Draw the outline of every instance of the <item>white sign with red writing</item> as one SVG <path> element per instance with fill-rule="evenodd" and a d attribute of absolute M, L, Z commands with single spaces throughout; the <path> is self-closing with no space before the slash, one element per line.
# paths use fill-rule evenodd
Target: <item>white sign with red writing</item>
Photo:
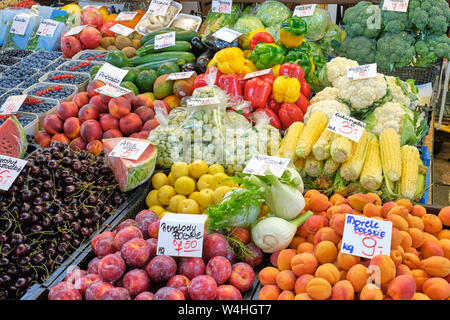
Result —
<path fill-rule="evenodd" d="M 362 134 L 365 129 L 366 124 L 363 122 L 353 118 L 340 113 L 336 112 L 332 117 L 329 122 L 326 129 L 330 130 L 355 142 L 359 142 Z"/>
<path fill-rule="evenodd" d="M 117 157 L 132 160 L 138 160 L 142 153 L 146 150 L 150 143 L 150 141 L 145 140 L 139 141 L 135 140 L 131 140 L 124 138 L 120 142 L 109 154 L 110 157 Z"/>
<path fill-rule="evenodd" d="M 118 68 L 108 63 L 105 63 L 98 71 L 94 79 L 99 80 L 105 83 L 112 83 L 118 85 L 122 82 L 123 78 L 127 75 L 128 71 L 129 70 Z"/>
<path fill-rule="evenodd" d="M 26 160 L 16 158 L 3 155 L 0 155 L 0 190 L 8 191 L 11 186 L 17 177 L 25 166 L 27 162 Z"/>
<path fill-rule="evenodd" d="M 341 248 L 341 252 L 344 253 L 370 259 L 377 255 L 383 254 L 389 256 L 390 255 L 392 228 L 392 222 L 388 221 L 378 220 L 357 215 L 346 214 L 344 229 Z"/>
<path fill-rule="evenodd" d="M 0 109 L 0 114 L 4 115 L 13 114 L 17 112 L 25 100 L 27 96 L 28 95 L 20 95 L 16 96 L 9 96 L 5 102 L 3 104 Z"/>
<path fill-rule="evenodd" d="M 409 1 L 410 0 L 384 0 L 382 10 L 388 11 L 403 12 L 407 12 Z"/>
<path fill-rule="evenodd" d="M 130 21 L 134 19 L 134 18 L 137 14 L 137 12 L 131 11 L 123 11 L 119 13 L 115 20 L 116 21 Z"/>
<path fill-rule="evenodd" d="M 213 0 L 212 3 L 211 11 L 217 13 L 224 13 L 231 14 L 232 4 L 232 0 Z"/>
<path fill-rule="evenodd" d="M 23 36 L 25 33 L 31 17 L 31 15 L 27 14 L 19 14 L 14 17 L 11 25 L 10 32 L 11 33 Z"/>
<path fill-rule="evenodd" d="M 68 32 L 63 35 L 65 36 L 69 36 L 79 34 L 83 29 L 87 27 L 87 25 L 83 25 L 81 26 L 73 27 L 73 28 L 68 31 Z"/>
<path fill-rule="evenodd" d="M 267 69 L 265 69 L 261 70 L 246 74 L 243 79 L 245 80 L 248 79 L 264 75 L 268 74 L 274 71 L 270 68 Z"/>
<path fill-rule="evenodd" d="M 294 16 L 303 17 L 312 16 L 316 7 L 316 4 L 311 4 L 309 5 L 297 5 L 294 10 L 293 15 Z"/>
<path fill-rule="evenodd" d="M 110 28 L 108 29 L 113 32 L 124 36 L 128 36 L 135 31 L 135 30 L 118 23 L 119 24 L 116 24 Z"/>
<path fill-rule="evenodd" d="M 205 98 L 191 98 L 188 100 L 187 101 L 187 105 L 190 106 L 203 106 L 207 105 L 218 104 L 219 102 L 219 100 L 215 97 L 209 97 Z"/>
<path fill-rule="evenodd" d="M 183 257 L 202 257 L 204 230 L 204 225 L 208 215 L 177 214 L 169 213 L 161 217 L 159 229 L 157 248 L 157 255 L 163 255 Z"/>
<path fill-rule="evenodd" d="M 230 43 L 232 42 L 241 35 L 241 33 L 225 27 L 223 27 L 213 34 L 213 36 L 217 38 Z"/>
<path fill-rule="evenodd" d="M 53 37 L 54 34 L 60 22 L 50 19 L 46 19 L 42 20 L 36 33 L 37 35 L 42 36 L 49 37 Z"/>
<path fill-rule="evenodd" d="M 172 73 L 167 77 L 167 80 L 174 80 L 187 79 L 191 77 L 195 72 L 196 71 L 190 71 L 186 72 L 182 72 Z"/>
<path fill-rule="evenodd" d="M 94 90 L 96 92 L 115 98 L 126 94 L 132 92 L 131 90 L 122 87 L 114 84 L 110 82 L 105 85 Z"/>
<path fill-rule="evenodd" d="M 152 0 L 149 7 L 147 11 L 147 13 L 155 15 L 165 16 L 170 5 L 172 1 L 173 0 Z"/>
<path fill-rule="evenodd" d="M 356 80 L 361 80 L 376 77 L 377 75 L 377 65 L 378 64 L 374 63 L 373 64 L 369 64 L 351 67 L 347 69 L 347 78 L 349 81 Z"/>
<path fill-rule="evenodd" d="M 247 164 L 243 172 L 244 173 L 257 175 L 264 176 L 268 169 L 272 174 L 278 177 L 281 177 L 283 173 L 286 169 L 291 159 L 286 158 L 282 158 L 264 155 L 254 155 Z"/>
<path fill-rule="evenodd" d="M 156 49 L 160 49 L 173 46 L 175 45 L 176 37 L 176 32 L 174 31 L 172 32 L 166 33 L 158 35 L 155 36 L 154 41 L 154 48 Z"/>

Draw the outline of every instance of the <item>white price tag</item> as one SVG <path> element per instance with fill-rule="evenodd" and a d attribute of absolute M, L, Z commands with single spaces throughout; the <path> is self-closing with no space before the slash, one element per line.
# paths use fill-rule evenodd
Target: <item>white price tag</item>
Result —
<path fill-rule="evenodd" d="M 116 33 L 127 37 L 128 36 L 135 31 L 135 30 L 118 23 L 116 24 L 110 28 L 108 29 L 111 31 Z"/>
<path fill-rule="evenodd" d="M 232 4 L 232 0 L 212 0 L 212 2 L 211 11 L 217 13 L 224 13 L 231 14 Z"/>
<path fill-rule="evenodd" d="M 17 96 L 9 96 L 5 102 L 3 104 L 0 109 L 0 114 L 5 115 L 13 114 L 17 112 L 27 97 L 27 95 L 19 95 Z"/>
<path fill-rule="evenodd" d="M 176 45 L 175 44 L 176 35 L 175 31 L 171 32 L 158 35 L 155 36 L 154 41 L 154 48 L 156 49 L 160 49 L 172 46 Z"/>
<path fill-rule="evenodd" d="M 217 38 L 225 41 L 230 43 L 232 42 L 241 35 L 241 33 L 225 27 L 223 27 L 213 34 L 213 36 Z"/>
<path fill-rule="evenodd" d="M 8 191 L 11 186 L 22 170 L 28 161 L 16 158 L 3 155 L 0 155 L 0 190 Z"/>
<path fill-rule="evenodd" d="M 80 26 L 74 27 L 64 34 L 64 36 L 70 36 L 78 34 L 85 28 L 87 27 L 87 25 L 84 25 Z"/>
<path fill-rule="evenodd" d="M 13 19 L 13 21 L 10 29 L 10 33 L 11 33 L 23 36 L 25 33 L 31 17 L 31 15 L 27 14 L 17 14 Z"/>
<path fill-rule="evenodd" d="M 118 68 L 108 63 L 105 63 L 98 71 L 94 79 L 99 80 L 105 83 L 112 83 L 117 85 L 121 85 L 120 84 L 128 72 L 128 70 Z"/>
<path fill-rule="evenodd" d="M 267 69 L 261 70 L 246 74 L 243 79 L 244 80 L 260 76 L 268 74 L 274 71 L 270 68 Z"/>
<path fill-rule="evenodd" d="M 190 71 L 186 72 L 182 72 L 172 73 L 167 77 L 167 80 L 174 80 L 187 79 L 191 77 L 195 72 L 196 71 Z"/>
<path fill-rule="evenodd" d="M 218 104 L 219 102 L 219 100 L 215 97 L 210 97 L 206 98 L 191 98 L 188 100 L 187 101 L 187 105 L 192 106 L 201 106 L 214 104 Z"/>
<path fill-rule="evenodd" d="M 243 172 L 244 173 L 262 176 L 264 176 L 266 171 L 269 170 L 273 173 L 272 174 L 278 177 L 281 177 L 283 173 L 286 169 L 291 159 L 286 158 L 282 158 L 264 155 L 254 155 L 247 164 Z"/>
<path fill-rule="evenodd" d="M 123 11 L 119 13 L 115 20 L 116 21 L 130 21 L 134 19 L 134 18 L 137 14 L 137 12 L 131 11 Z"/>
<path fill-rule="evenodd" d="M 121 87 L 112 83 L 107 83 L 107 84 L 94 90 L 96 92 L 115 98 L 126 94 L 132 92 L 131 90 Z"/>
<path fill-rule="evenodd" d="M 392 222 L 374 219 L 358 215 L 346 214 L 346 217 L 342 241 L 341 252 L 361 257 L 370 259 L 377 255 L 383 254 L 389 256 L 390 255 L 392 228 Z"/>
<path fill-rule="evenodd" d="M 316 7 L 316 4 L 312 4 L 310 5 L 297 5 L 294 10 L 293 15 L 294 16 L 303 17 L 312 16 Z"/>
<path fill-rule="evenodd" d="M 403 12 L 407 12 L 409 1 L 410 0 L 384 0 L 382 10 L 388 11 Z"/>
<path fill-rule="evenodd" d="M 373 64 L 369 64 L 352 67 L 348 68 L 347 71 L 347 79 L 351 81 L 354 80 L 360 80 L 365 79 L 372 78 L 377 76 L 377 65 L 378 64 L 374 63 Z"/>
<path fill-rule="evenodd" d="M 152 0 L 149 7 L 147 11 L 147 13 L 155 15 L 165 16 L 170 5 L 172 1 L 173 0 Z"/>
<path fill-rule="evenodd" d="M 347 138 L 357 143 L 360 139 L 362 134 L 365 129 L 366 124 L 363 122 L 353 118 L 340 113 L 336 112 L 332 117 L 329 122 L 326 129 L 327 129 Z"/>
<path fill-rule="evenodd" d="M 204 230 L 204 225 L 207 218 L 205 214 L 200 215 L 168 213 L 161 218 L 158 236 L 157 249 L 157 255 L 164 255 L 182 257 L 202 257 Z"/>
<path fill-rule="evenodd" d="M 151 142 L 143 139 L 140 141 L 127 139 L 125 138 L 120 141 L 120 143 L 109 153 L 109 157 L 117 157 L 132 160 L 138 160 L 139 158 L 149 145 Z"/>
<path fill-rule="evenodd" d="M 103 7 L 103 5 L 85 5 L 87 6 L 83 6 L 82 9 L 83 10 L 85 10 L 89 8 L 94 8 L 99 9 Z"/>
<path fill-rule="evenodd" d="M 53 37 L 54 34 L 60 22 L 50 19 L 44 19 L 40 24 L 38 29 L 36 33 L 37 35 L 42 36 L 49 37 Z"/>

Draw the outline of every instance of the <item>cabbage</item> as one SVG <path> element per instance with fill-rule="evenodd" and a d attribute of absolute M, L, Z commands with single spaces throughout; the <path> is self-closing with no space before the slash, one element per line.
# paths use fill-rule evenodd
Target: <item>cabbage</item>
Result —
<path fill-rule="evenodd" d="M 247 15 L 239 18 L 236 23 L 232 29 L 241 33 L 244 34 L 248 33 L 259 28 L 264 28 L 264 26 L 260 19 L 254 16 Z"/>
<path fill-rule="evenodd" d="M 334 52 L 335 53 L 333 48 L 339 46 L 333 46 L 333 42 L 337 42 L 339 44 L 343 42 L 345 40 L 346 36 L 344 29 L 343 29 L 338 26 L 334 24 L 331 24 L 328 28 L 325 34 L 321 40 L 320 39 L 318 43 L 322 49 L 326 57 L 327 56 L 334 55 Z"/>
<path fill-rule="evenodd" d="M 291 15 L 291 11 L 286 5 L 282 3 L 277 1 L 270 0 L 262 3 L 256 9 L 256 15 L 262 22 L 266 26 L 271 26 L 280 24 L 287 18 Z"/>
<path fill-rule="evenodd" d="M 271 34 L 275 41 L 275 42 L 279 42 L 280 37 L 280 33 L 281 23 L 266 28 L 266 31 L 270 34 Z"/>
<path fill-rule="evenodd" d="M 326 57 L 323 52 L 321 48 L 318 43 L 314 42 L 308 42 L 311 48 L 311 52 L 313 57 L 319 56 L 320 57 Z"/>
<path fill-rule="evenodd" d="M 307 24 L 307 32 L 305 38 L 310 41 L 317 41 L 321 39 L 325 34 L 329 25 L 332 23 L 329 15 L 327 11 L 321 8 L 316 6 L 316 7 L 312 16 L 302 17 L 302 18 Z"/>

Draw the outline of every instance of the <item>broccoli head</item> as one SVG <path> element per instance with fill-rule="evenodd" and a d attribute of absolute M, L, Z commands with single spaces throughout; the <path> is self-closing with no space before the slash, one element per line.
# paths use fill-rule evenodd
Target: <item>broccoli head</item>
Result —
<path fill-rule="evenodd" d="M 344 16 L 343 20 L 345 24 L 345 28 L 346 34 L 350 37 L 364 36 L 370 38 L 376 38 L 379 34 L 381 30 L 381 15 L 379 7 L 367 1 L 359 1 L 358 4 L 346 10 Z"/>
<path fill-rule="evenodd" d="M 449 24 L 450 18 L 450 11 L 449 4 L 444 0 L 410 0 L 408 9 L 409 11 L 409 21 L 417 28 L 422 31 L 429 31 L 435 34 L 442 34 L 446 33 Z"/>
<path fill-rule="evenodd" d="M 336 49 L 339 55 L 343 56 L 349 59 L 364 63 L 371 63 L 375 62 L 376 44 L 377 44 L 376 40 L 372 39 L 362 36 L 357 36 L 359 37 L 349 38 L 347 37 L 341 45 Z"/>
<path fill-rule="evenodd" d="M 416 42 L 415 47 L 417 58 L 415 65 L 425 67 L 430 64 L 434 63 L 443 58 L 450 59 L 450 39 L 445 35 L 430 35 L 423 38 L 424 39 L 420 39 Z"/>
<path fill-rule="evenodd" d="M 415 51 L 414 44 L 416 39 L 410 34 L 404 31 L 399 33 L 386 33 L 378 39 L 375 60 L 375 61 L 380 68 L 387 70 L 393 70 L 396 68 L 401 68 L 410 64 L 415 55 Z"/>
<path fill-rule="evenodd" d="M 382 10 L 381 15 L 382 26 L 384 31 L 388 32 L 397 33 L 405 30 L 411 26 L 408 20 L 408 14 L 405 12 L 396 12 L 392 11 Z M 381 10 L 384 4 L 384 0 L 380 1 L 380 8 Z"/>

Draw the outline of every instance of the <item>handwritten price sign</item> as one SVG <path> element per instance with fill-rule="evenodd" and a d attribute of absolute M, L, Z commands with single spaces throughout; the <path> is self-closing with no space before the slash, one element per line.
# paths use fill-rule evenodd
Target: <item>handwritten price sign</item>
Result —
<path fill-rule="evenodd" d="M 114 84 L 110 82 L 107 83 L 107 84 L 94 90 L 96 92 L 115 98 L 126 94 L 132 91 L 130 90 Z"/>
<path fill-rule="evenodd" d="M 243 173 L 253 174 L 255 175 L 264 176 L 266 171 L 269 170 L 273 173 L 272 174 L 278 177 L 281 177 L 283 173 L 286 169 L 289 163 L 290 159 L 263 155 L 254 155 L 250 160 L 243 171 Z"/>
<path fill-rule="evenodd" d="M 382 10 L 388 11 L 403 12 L 407 12 L 409 1 L 410 0 L 385 0 L 383 5 Z"/>
<path fill-rule="evenodd" d="M 49 37 L 53 37 L 54 34 L 59 24 L 59 22 L 51 19 L 44 19 L 40 24 L 38 29 L 36 33 L 37 35 L 42 36 Z"/>
<path fill-rule="evenodd" d="M 151 142 L 144 140 L 141 141 L 131 140 L 124 138 L 120 142 L 109 154 L 110 157 L 117 157 L 132 160 L 138 160 L 139 158 L 149 145 Z"/>
<path fill-rule="evenodd" d="M 352 67 L 348 68 L 347 71 L 347 79 L 351 81 L 354 80 L 360 80 L 365 79 L 372 78 L 377 76 L 377 65 L 378 64 L 374 63 L 373 64 L 369 64 Z"/>
<path fill-rule="evenodd" d="M 223 27 L 213 34 L 213 36 L 217 38 L 230 43 L 232 42 L 241 35 L 241 33 L 225 27 Z"/>
<path fill-rule="evenodd" d="M 121 24 L 116 24 L 110 28 L 108 29 L 113 32 L 124 36 L 129 36 L 133 31 L 134 33 L 134 29 L 132 29 Z"/>
<path fill-rule="evenodd" d="M 68 31 L 68 32 L 63 35 L 65 36 L 69 36 L 79 34 L 86 26 L 87 28 L 87 25 L 83 25 L 81 26 L 73 27 L 73 28 Z"/>
<path fill-rule="evenodd" d="M 147 11 L 147 13 L 155 15 L 165 16 L 170 5 L 172 1 L 173 0 L 152 0 L 150 4 L 149 8 Z"/>
<path fill-rule="evenodd" d="M 312 4 L 310 5 L 297 5 L 294 10 L 293 15 L 294 16 L 303 17 L 312 16 L 316 7 L 316 4 Z"/>
<path fill-rule="evenodd" d="M 8 191 L 11 186 L 17 177 L 25 166 L 27 162 L 26 160 L 18 159 L 19 158 L 9 157 L 4 155 L 0 155 L 0 190 Z"/>
<path fill-rule="evenodd" d="M 338 112 L 336 112 L 330 120 L 328 124 L 327 129 L 347 138 L 355 142 L 359 142 L 364 129 L 365 129 L 366 124 L 358 120 L 345 115 Z"/>
<path fill-rule="evenodd" d="M 0 114 L 5 115 L 13 114 L 17 112 L 25 100 L 27 96 L 28 95 L 21 95 L 17 96 L 9 96 L 0 109 Z"/>
<path fill-rule="evenodd" d="M 256 77 L 264 75 L 271 73 L 273 73 L 273 70 L 270 68 L 266 69 L 261 70 L 246 74 L 243 79 L 245 80 Z"/>
<path fill-rule="evenodd" d="M 155 37 L 154 46 L 155 49 L 160 49 L 172 46 L 176 45 L 175 44 L 176 34 L 174 30 L 173 32 L 165 33 L 160 35 L 156 35 Z"/>
<path fill-rule="evenodd" d="M 99 80 L 105 83 L 112 83 L 118 86 L 119 86 L 125 76 L 126 76 L 128 72 L 129 71 L 124 69 L 118 68 L 108 63 L 105 63 L 98 71 L 94 79 Z"/>
<path fill-rule="evenodd" d="M 167 77 L 167 80 L 174 80 L 187 79 L 191 77 L 195 72 L 196 71 L 190 71 L 186 72 L 182 72 L 172 73 Z"/>
<path fill-rule="evenodd" d="M 134 19 L 134 18 L 137 14 L 137 12 L 129 11 L 121 11 L 117 17 L 116 17 L 115 21 L 130 21 Z"/>
<path fill-rule="evenodd" d="M 231 14 L 232 2 L 232 0 L 213 0 L 212 2 L 212 6 L 211 8 L 212 12 L 219 13 L 224 13 Z"/>
<path fill-rule="evenodd" d="M 10 34 L 11 33 L 23 36 L 25 33 L 31 17 L 31 15 L 27 14 L 19 14 L 14 17 L 10 30 Z"/>
<path fill-rule="evenodd" d="M 184 257 L 202 257 L 203 240 L 204 232 L 204 225 L 208 215 L 175 214 L 169 212 L 161 219 L 158 237 L 157 250 L 157 255 L 164 255 Z"/>
<path fill-rule="evenodd" d="M 373 219 L 356 215 L 346 214 L 343 237 L 342 241 L 341 252 L 370 259 L 377 255 L 383 254 L 389 256 L 390 254 L 392 227 L 392 222 Z"/>

